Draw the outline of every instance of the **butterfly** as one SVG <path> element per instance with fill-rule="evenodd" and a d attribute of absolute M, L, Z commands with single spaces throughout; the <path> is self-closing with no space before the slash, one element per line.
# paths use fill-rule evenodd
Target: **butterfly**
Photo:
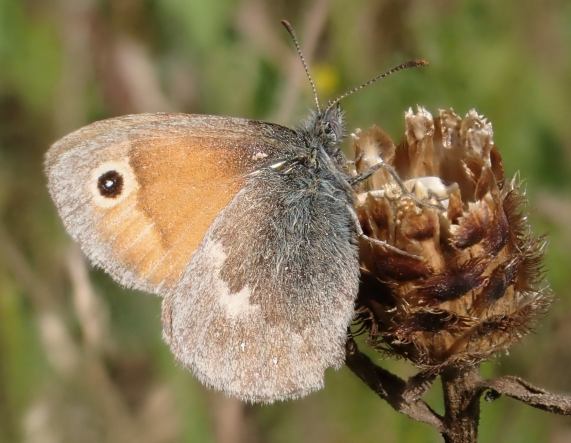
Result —
<path fill-rule="evenodd" d="M 242 118 L 166 113 L 129 115 L 96 122 L 67 135 L 52 145 L 45 160 L 49 191 L 65 227 L 94 265 L 102 268 L 120 284 L 162 296 L 163 337 L 177 359 L 204 384 L 245 401 L 267 403 L 304 396 L 322 387 L 325 369 L 343 365 L 345 343 L 359 285 L 358 235 L 363 235 L 353 208 L 353 184 L 359 180 L 348 173 L 347 161 L 340 148 L 344 129 L 339 103 L 350 91 L 321 110 L 309 72 L 291 25 L 285 22 L 313 88 L 317 109 L 296 129 Z M 424 65 L 424 61 L 411 61 L 385 72 L 365 85 L 400 69 Z"/>

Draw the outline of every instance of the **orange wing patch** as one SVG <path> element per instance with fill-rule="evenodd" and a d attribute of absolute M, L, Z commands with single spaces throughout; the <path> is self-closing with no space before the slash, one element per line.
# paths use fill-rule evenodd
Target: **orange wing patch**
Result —
<path fill-rule="evenodd" d="M 102 225 L 107 238 L 114 238 L 113 243 L 115 253 L 141 276 L 153 284 L 165 283 L 169 285 L 177 281 L 206 232 L 217 215 L 231 200 L 243 185 L 243 167 L 238 167 L 240 150 L 223 145 L 221 139 L 202 137 L 171 137 L 144 139 L 134 142 L 129 150 L 129 161 L 138 185 L 138 190 L 121 204 L 106 213 Z"/>

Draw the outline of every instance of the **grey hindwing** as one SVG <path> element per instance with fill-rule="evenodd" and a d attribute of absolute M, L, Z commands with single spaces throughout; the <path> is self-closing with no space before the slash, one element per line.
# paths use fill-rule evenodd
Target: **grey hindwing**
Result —
<path fill-rule="evenodd" d="M 358 259 L 353 222 L 347 208 L 349 197 L 331 172 L 313 170 L 299 164 L 285 173 L 266 168 L 249 177 L 244 187 L 220 214 L 210 228 L 178 285 L 163 301 L 163 319 L 164 337 L 179 360 L 193 371 L 204 384 L 250 402 L 269 402 L 302 396 L 323 386 L 324 370 L 329 367 L 339 367 L 343 362 L 347 327 L 352 318 L 359 277 Z"/>

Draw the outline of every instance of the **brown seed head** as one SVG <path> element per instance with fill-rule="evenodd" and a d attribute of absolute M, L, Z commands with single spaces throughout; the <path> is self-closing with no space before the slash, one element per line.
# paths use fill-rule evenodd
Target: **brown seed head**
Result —
<path fill-rule="evenodd" d="M 545 240 L 532 235 L 524 212 L 525 200 L 517 179 L 505 181 L 501 157 L 494 143 L 491 123 L 472 109 L 463 119 L 451 110 L 441 110 L 436 118 L 420 107 L 415 114 L 411 109 L 405 115 L 405 138 L 398 146 L 378 127 L 354 134 L 355 172 L 360 173 L 382 160 L 388 165 L 360 185 L 356 206 L 362 228 L 367 235 L 420 257 L 416 259 L 362 239 L 360 245 L 362 280 L 358 303 L 358 322 L 376 348 L 407 358 L 422 368 L 437 369 L 443 366 L 476 363 L 506 349 L 528 332 L 538 314 L 545 311 L 551 300 L 550 292 L 543 281 L 542 262 Z M 397 178 L 390 174 L 389 168 L 393 168 Z"/>

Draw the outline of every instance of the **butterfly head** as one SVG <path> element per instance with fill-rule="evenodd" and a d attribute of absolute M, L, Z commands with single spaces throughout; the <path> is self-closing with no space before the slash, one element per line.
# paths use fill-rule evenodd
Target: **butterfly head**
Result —
<path fill-rule="evenodd" d="M 330 107 L 323 111 L 319 110 L 314 113 L 309 120 L 307 125 L 307 129 L 320 143 L 328 153 L 338 150 L 338 146 L 342 139 L 344 134 L 344 124 L 343 113 L 338 103 L 336 106 Z"/>

